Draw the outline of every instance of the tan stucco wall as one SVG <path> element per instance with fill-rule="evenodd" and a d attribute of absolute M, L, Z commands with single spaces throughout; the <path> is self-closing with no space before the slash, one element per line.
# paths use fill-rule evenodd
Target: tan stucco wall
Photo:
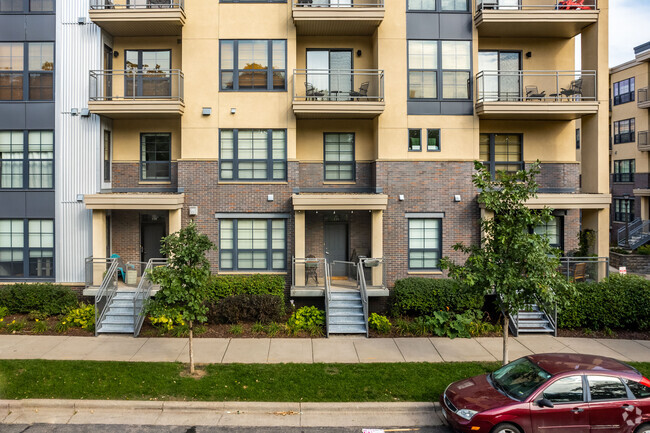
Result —
<path fill-rule="evenodd" d="M 113 121 L 113 162 L 119 163 L 124 162 L 140 162 L 140 133 L 157 132 L 172 133 L 172 153 L 171 157 L 174 162 L 180 158 L 181 138 L 180 120 L 174 119 L 117 119 Z"/>

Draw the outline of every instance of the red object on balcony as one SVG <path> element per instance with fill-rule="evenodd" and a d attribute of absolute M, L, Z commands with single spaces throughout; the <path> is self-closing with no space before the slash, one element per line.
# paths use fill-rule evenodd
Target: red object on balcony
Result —
<path fill-rule="evenodd" d="M 563 10 L 587 10 L 592 9 L 592 6 L 586 5 L 584 4 L 584 0 L 561 0 L 558 4 L 558 9 Z"/>

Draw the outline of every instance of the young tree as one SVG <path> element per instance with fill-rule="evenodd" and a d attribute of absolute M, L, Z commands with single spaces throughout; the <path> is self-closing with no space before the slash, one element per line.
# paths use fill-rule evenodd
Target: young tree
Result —
<path fill-rule="evenodd" d="M 210 266 L 205 253 L 215 247 L 207 236 L 198 232 L 195 223 L 191 222 L 186 227 L 162 239 L 161 251 L 168 259 L 168 266 L 153 268 L 151 275 L 152 281 L 160 285 L 160 289 L 156 296 L 156 303 L 179 312 L 189 326 L 189 348 L 190 374 L 194 374 L 193 337 L 193 326 L 195 322 L 204 323 L 207 319 L 207 308 L 205 304 L 207 296 L 207 285 L 210 275 Z"/>
<path fill-rule="evenodd" d="M 531 229 L 549 222 L 552 218 L 551 209 L 531 209 L 525 205 L 526 201 L 536 196 L 538 188 L 535 178 L 540 172 L 539 161 L 529 168 L 514 173 L 498 172 L 494 179 L 489 171 L 481 162 L 475 162 L 476 172 L 473 177 L 473 183 L 479 191 L 478 201 L 493 217 L 481 219 L 480 224 L 482 235 L 481 245 L 466 246 L 461 243 L 454 246 L 454 250 L 468 255 L 465 265 L 458 265 L 447 258 L 442 259 L 442 269 L 448 269 L 451 277 L 473 288 L 496 294 L 504 315 L 503 332 L 503 364 L 508 363 L 508 346 L 509 318 L 527 305 L 532 304 L 552 305 L 562 303 L 572 286 L 559 271 L 559 261 L 560 251 L 550 246 L 548 237 L 533 233 Z"/>

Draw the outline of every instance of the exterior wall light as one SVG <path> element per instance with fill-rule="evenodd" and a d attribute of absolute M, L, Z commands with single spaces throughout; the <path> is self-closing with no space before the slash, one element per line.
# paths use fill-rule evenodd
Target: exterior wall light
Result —
<path fill-rule="evenodd" d="M 80 113 L 81 115 L 81 117 L 90 117 L 90 112 L 88 108 L 83 108 Z"/>
<path fill-rule="evenodd" d="M 271 202 L 274 201 L 274 195 L 272 194 L 268 194 L 267 199 L 267 201 Z"/>
<path fill-rule="evenodd" d="M 205 116 L 210 116 L 212 112 L 212 108 L 210 107 L 203 107 L 202 110 L 202 115 Z"/>
<path fill-rule="evenodd" d="M 403 201 L 405 200 L 405 196 L 403 195 L 399 195 L 398 197 L 399 201 Z"/>
<path fill-rule="evenodd" d="M 197 216 L 198 214 L 198 206 L 189 206 L 188 210 L 189 216 Z"/>
<path fill-rule="evenodd" d="M 235 113 L 236 115 L 236 108 L 231 108 L 230 113 L 234 115 Z"/>
<path fill-rule="evenodd" d="M 454 201 L 457 202 L 461 202 L 461 195 L 454 195 Z"/>

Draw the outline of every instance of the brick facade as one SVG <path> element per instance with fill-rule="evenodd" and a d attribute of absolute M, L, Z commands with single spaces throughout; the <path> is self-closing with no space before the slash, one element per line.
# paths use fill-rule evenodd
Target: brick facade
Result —
<path fill-rule="evenodd" d="M 580 166 L 576 163 L 572 164 L 568 163 L 543 163 L 540 168 L 540 173 L 536 179 L 539 185 L 540 192 L 555 192 L 572 193 L 577 191 L 579 187 Z M 526 168 L 530 168 L 529 163 Z"/>
<path fill-rule="evenodd" d="M 324 182 L 324 163 L 299 163 L 299 184 L 300 188 L 326 188 L 333 189 L 340 188 L 342 185 L 333 184 Z M 357 162 L 355 166 L 356 174 L 356 179 L 354 185 L 349 185 L 350 187 L 361 188 L 375 188 L 375 182 L 374 163 L 363 163 Z"/>
<path fill-rule="evenodd" d="M 111 249 L 112 253 L 116 253 L 120 256 L 123 263 L 130 261 L 141 261 L 140 243 L 140 211 L 113 210 L 111 214 L 111 230 L 112 234 Z"/>
<path fill-rule="evenodd" d="M 157 186 L 165 188 L 176 189 L 178 185 L 178 162 L 171 162 L 171 184 L 162 182 L 158 184 L 152 184 L 150 183 L 142 184 L 140 180 L 140 163 L 112 163 L 112 189 L 116 190 L 125 189 L 135 189 L 133 188 L 149 189 L 156 188 Z"/>

